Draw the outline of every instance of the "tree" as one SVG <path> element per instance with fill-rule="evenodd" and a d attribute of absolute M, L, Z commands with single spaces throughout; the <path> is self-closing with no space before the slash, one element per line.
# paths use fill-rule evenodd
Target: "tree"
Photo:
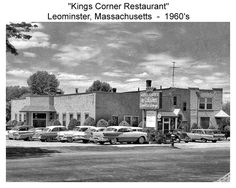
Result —
<path fill-rule="evenodd" d="M 108 126 L 108 122 L 106 120 L 102 119 L 100 119 L 97 123 L 97 127 L 107 127 Z"/>
<path fill-rule="evenodd" d="M 87 93 L 90 92 L 98 91 L 111 92 L 112 88 L 111 87 L 108 83 L 104 82 L 99 81 L 101 80 L 98 80 L 94 81 L 92 85 L 86 90 Z"/>
<path fill-rule="evenodd" d="M 9 52 L 15 55 L 18 55 L 18 51 L 17 50 L 9 41 L 10 38 L 21 39 L 25 40 L 23 39 L 29 40 L 32 36 L 25 33 L 32 31 L 30 30 L 33 28 L 39 27 L 36 24 L 32 25 L 31 23 L 27 23 L 23 22 L 21 23 L 11 23 L 6 25 L 6 52 Z"/>
<path fill-rule="evenodd" d="M 27 83 L 32 94 L 45 95 L 51 95 L 56 94 L 57 90 L 58 90 L 59 82 L 54 74 L 49 74 L 48 72 L 44 71 L 38 71 L 32 75 L 27 79 Z"/>

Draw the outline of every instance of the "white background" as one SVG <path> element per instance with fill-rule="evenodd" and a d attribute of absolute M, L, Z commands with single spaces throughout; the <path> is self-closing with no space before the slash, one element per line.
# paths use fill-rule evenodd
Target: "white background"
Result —
<path fill-rule="evenodd" d="M 231 183 L 226 184 L 222 183 L 202 184 L 196 183 L 175 184 L 171 183 L 167 184 L 166 183 L 132 184 L 124 184 L 125 186 L 146 187 L 166 186 L 177 187 L 175 186 L 186 187 L 212 186 L 217 187 L 228 186 L 233 187 L 236 181 L 235 172 L 235 164 L 236 159 L 235 152 L 235 120 L 234 113 L 235 101 L 234 97 L 235 93 L 235 56 L 235 20 L 233 15 L 236 11 L 236 7 L 233 3 L 233 0 L 190 0 L 171 0 L 161 1 L 146 0 L 132 1 L 128 0 L 124 1 L 118 0 L 106 0 L 101 1 L 97 0 L 81 0 L 77 1 L 69 0 L 46 0 L 48 1 L 40 0 L 2 0 L 0 6 L 1 10 L 0 11 L 1 16 L 0 19 L 0 30 L 1 70 L 0 78 L 1 88 L 0 96 L 1 102 L 1 123 L 0 127 L 1 139 L 0 141 L 1 145 L 1 169 L 0 173 L 1 187 L 7 186 L 11 187 L 22 186 L 26 187 L 31 186 L 41 187 L 48 186 L 56 186 L 63 187 L 66 185 L 61 183 L 53 184 L 38 184 L 32 183 L 28 184 L 24 183 L 19 184 L 11 183 L 5 183 L 6 176 L 5 171 L 6 167 L 5 144 L 5 101 L 6 69 L 5 28 L 5 24 L 12 22 L 19 22 L 23 21 L 28 22 L 34 21 L 35 22 L 47 22 L 47 12 L 56 13 L 67 13 L 72 12 L 67 5 L 68 2 L 91 3 L 95 2 L 114 3 L 128 2 L 141 3 L 158 3 L 169 2 L 170 4 L 167 12 L 184 12 L 190 14 L 191 19 L 186 22 L 230 22 L 231 28 L 231 106 L 231 143 L 233 143 L 231 149 L 231 167 L 234 167 L 231 170 Z M 94 183 L 80 185 L 76 184 L 70 184 L 69 186 L 77 187 L 80 186 L 98 186 L 100 187 L 123 186 L 123 184 L 117 184 L 113 185 L 109 184 L 92 184 Z M 164 15 L 161 19 L 151 21 L 161 21 L 165 22 Z M 132 11 L 131 13 L 141 13 L 138 11 Z M 162 15 L 166 12 L 164 11 L 160 11 Z M 73 13 L 81 13 L 78 10 Z M 156 11 L 150 11 L 147 13 L 153 13 Z M 119 13 L 124 12 L 121 9 Z M 129 13 L 127 10 L 126 13 Z"/>

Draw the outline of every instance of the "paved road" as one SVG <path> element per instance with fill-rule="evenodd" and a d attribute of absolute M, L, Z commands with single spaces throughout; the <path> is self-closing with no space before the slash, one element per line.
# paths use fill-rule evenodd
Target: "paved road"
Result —
<path fill-rule="evenodd" d="M 8 181 L 32 181 L 36 182 L 47 181 L 85 181 L 92 182 L 96 181 L 101 182 L 135 182 L 139 181 L 144 182 L 191 182 L 216 181 L 230 171 L 230 152 L 229 143 L 202 143 L 178 144 L 178 149 L 174 149 L 168 146 L 147 146 L 137 147 L 124 145 L 124 147 L 116 146 L 102 146 L 90 145 L 91 147 L 78 146 L 56 147 L 7 147 L 6 177 Z"/>

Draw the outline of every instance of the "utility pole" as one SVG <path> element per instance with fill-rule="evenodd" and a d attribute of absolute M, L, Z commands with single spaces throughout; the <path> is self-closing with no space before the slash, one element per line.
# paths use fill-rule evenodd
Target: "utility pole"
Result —
<path fill-rule="evenodd" d="M 181 67 L 176 67 L 175 64 L 175 62 L 171 62 L 173 63 L 172 70 L 172 87 L 174 87 L 174 82 L 175 70 L 176 68 L 180 68 Z"/>

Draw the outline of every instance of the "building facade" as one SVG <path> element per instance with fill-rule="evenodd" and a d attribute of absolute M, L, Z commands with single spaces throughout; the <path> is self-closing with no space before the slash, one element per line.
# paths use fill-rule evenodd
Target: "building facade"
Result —
<path fill-rule="evenodd" d="M 48 126 L 50 121 L 50 120 L 57 119 L 65 126 L 69 126 L 68 125 L 71 119 L 77 119 L 80 123 L 82 125 L 87 117 L 92 117 L 96 122 L 101 119 L 109 120 L 113 119 L 117 125 L 123 120 L 127 121 L 130 125 L 134 126 L 138 126 L 141 120 L 141 111 L 139 108 L 139 91 L 134 92 L 126 92 L 122 93 L 110 92 L 78 93 L 73 94 L 50 96 L 35 96 L 27 97 L 24 99 L 11 100 L 12 105 L 11 116 L 11 120 L 23 121 L 28 124 L 38 127 Z"/>
<path fill-rule="evenodd" d="M 50 120 L 57 119 L 65 126 L 67 126 L 72 118 L 77 119 L 81 126 L 87 117 L 92 117 L 96 122 L 101 119 L 109 120 L 113 120 L 117 125 L 124 120 L 132 126 L 138 126 L 142 122 L 142 127 L 150 127 L 167 132 L 172 129 L 184 128 L 188 131 L 192 128 L 219 128 L 222 118 L 229 117 L 222 110 L 222 106 L 223 90 L 220 88 L 215 88 L 207 90 L 196 88 L 163 88 L 157 89 L 151 87 L 151 80 L 148 81 L 146 90 L 142 91 L 124 92 L 123 93 L 111 92 L 78 93 L 52 96 L 35 96 L 27 97 L 24 99 L 12 100 L 11 118 L 12 120 L 23 121 L 36 127 L 47 126 L 49 125 Z"/>

